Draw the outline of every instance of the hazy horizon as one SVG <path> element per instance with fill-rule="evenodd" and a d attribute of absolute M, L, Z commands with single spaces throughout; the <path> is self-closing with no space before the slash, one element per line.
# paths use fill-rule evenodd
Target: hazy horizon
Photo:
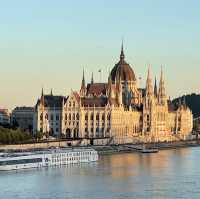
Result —
<path fill-rule="evenodd" d="M 59 0 L 58 1 L 44 0 L 23 0 L 15 1 L 10 0 L 1 2 L 0 13 L 0 57 L 1 79 L 0 90 L 1 94 L 0 99 L 0 107 L 12 109 L 16 106 L 34 106 L 37 100 L 40 96 L 42 87 L 44 87 L 45 94 L 49 94 L 52 87 L 54 95 L 69 95 L 71 90 L 79 90 L 81 82 L 83 68 L 85 69 L 86 81 L 89 82 L 91 78 L 91 73 L 94 72 L 94 81 L 99 82 L 100 78 L 97 70 L 102 69 L 102 81 L 107 81 L 108 76 L 108 72 L 119 60 L 122 36 L 124 40 L 125 59 L 132 66 L 137 78 L 142 77 L 142 87 L 146 80 L 148 64 L 151 64 L 152 78 L 159 80 L 161 64 L 163 66 L 167 91 L 167 95 L 172 98 L 180 95 L 194 93 L 199 93 L 200 77 L 199 79 L 200 67 L 200 59 L 199 55 L 200 49 L 200 14 L 199 10 L 200 2 L 196 1 L 157 1 L 116 1 L 112 0 L 108 1 L 96 1 L 88 0 L 79 2 Z"/>

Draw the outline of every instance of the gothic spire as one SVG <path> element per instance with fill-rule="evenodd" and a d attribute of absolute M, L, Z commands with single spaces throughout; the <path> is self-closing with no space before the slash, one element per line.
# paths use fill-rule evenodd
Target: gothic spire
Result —
<path fill-rule="evenodd" d="M 42 86 L 41 98 L 40 101 L 43 106 L 44 104 L 44 90 Z"/>
<path fill-rule="evenodd" d="M 148 73 L 146 83 L 146 95 L 151 96 L 153 93 L 153 89 L 151 77 L 150 70 L 150 66 L 148 69 Z"/>
<path fill-rule="evenodd" d="M 44 90 L 42 86 L 42 89 L 41 96 L 44 96 Z"/>
<path fill-rule="evenodd" d="M 84 68 L 83 70 L 83 74 L 82 81 L 81 88 L 85 88 L 85 79 Z"/>
<path fill-rule="evenodd" d="M 92 71 L 91 83 L 92 84 L 94 84 L 94 80 L 93 73 Z"/>
<path fill-rule="evenodd" d="M 51 93 L 50 93 L 52 97 L 53 95 L 53 89 L 51 87 Z"/>
<path fill-rule="evenodd" d="M 158 94 L 160 103 L 165 103 L 166 97 L 165 89 L 165 85 L 163 71 L 162 66 L 161 68 L 161 73 L 159 87 L 159 93 Z"/>
<path fill-rule="evenodd" d="M 156 98 L 158 96 L 157 83 L 156 76 L 155 78 L 154 90 L 154 94 Z"/>

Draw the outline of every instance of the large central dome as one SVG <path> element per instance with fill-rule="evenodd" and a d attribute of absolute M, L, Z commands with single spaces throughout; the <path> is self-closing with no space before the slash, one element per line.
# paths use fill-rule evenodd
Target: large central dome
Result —
<path fill-rule="evenodd" d="M 123 45 L 122 46 L 120 58 L 120 61 L 115 65 L 111 72 L 111 78 L 113 82 L 117 79 L 115 78 L 120 78 L 122 82 L 123 81 L 136 81 L 136 78 L 134 72 L 129 64 L 125 62 L 124 58 Z"/>

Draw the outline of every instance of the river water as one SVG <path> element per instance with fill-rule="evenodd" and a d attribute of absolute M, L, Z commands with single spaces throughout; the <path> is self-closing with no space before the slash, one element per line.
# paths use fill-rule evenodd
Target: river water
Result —
<path fill-rule="evenodd" d="M 200 198 L 200 148 L 182 148 L 184 149 L 170 150 L 165 150 L 161 151 L 157 154 L 143 154 L 135 153 L 119 154 L 100 156 L 100 160 L 96 163 L 85 164 L 69 166 L 64 166 L 60 168 L 47 168 L 38 170 L 34 169 L 21 171 L 0 172 L 0 199 L 74 199 L 132 199 L 137 198 L 141 199 L 152 198 L 156 198 L 160 199 L 165 198 L 193 198 L 191 199 Z"/>

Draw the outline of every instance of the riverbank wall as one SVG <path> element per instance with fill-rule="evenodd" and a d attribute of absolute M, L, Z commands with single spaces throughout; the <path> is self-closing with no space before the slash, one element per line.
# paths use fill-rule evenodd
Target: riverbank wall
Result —
<path fill-rule="evenodd" d="M 99 154 L 108 154 L 117 153 L 132 152 L 136 152 L 140 151 L 140 150 L 144 144 L 142 143 L 136 144 L 132 144 L 112 145 L 90 145 L 90 142 L 87 140 L 82 140 L 80 145 L 80 141 L 76 140 L 72 141 L 56 141 L 37 143 L 25 144 L 5 145 L 0 145 L 0 151 L 21 150 L 30 150 L 39 149 L 56 148 L 65 147 L 63 148 L 70 147 L 84 147 L 89 146 L 93 148 L 99 152 Z M 169 149 L 173 149 L 187 147 L 196 147 L 200 146 L 200 140 L 189 140 L 185 141 L 168 142 L 152 143 L 147 143 L 144 145 L 148 148 L 156 148 L 159 150 Z"/>

